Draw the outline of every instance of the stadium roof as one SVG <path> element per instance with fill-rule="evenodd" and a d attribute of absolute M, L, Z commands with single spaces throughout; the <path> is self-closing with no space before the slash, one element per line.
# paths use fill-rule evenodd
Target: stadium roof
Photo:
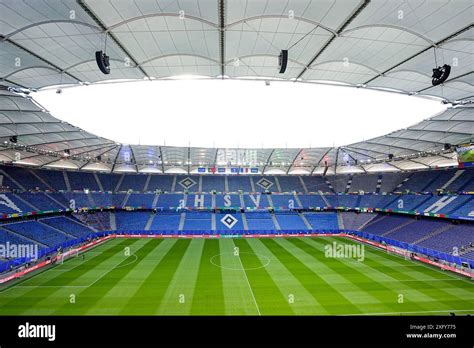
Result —
<path fill-rule="evenodd" d="M 121 144 L 92 134 L 53 117 L 31 98 L 7 91 L 0 91 L 0 146 L 0 161 L 17 164 L 49 167 L 120 172 L 175 172 L 190 173 L 197 172 L 199 167 L 257 167 L 260 173 L 289 174 L 318 174 L 322 172 L 326 161 L 331 166 L 329 173 L 347 173 L 406 170 L 455 165 L 456 159 L 452 149 L 445 151 L 443 145 L 468 142 L 474 139 L 474 107 L 451 108 L 442 113 L 408 128 L 369 140 L 340 147 L 312 148 L 236 149 L 130 145 Z M 387 161 L 389 154 L 393 154 L 396 160 Z M 17 143 L 11 143 L 11 137 L 16 137 Z"/>
<path fill-rule="evenodd" d="M 3 0 L 0 5 L 0 84 L 31 89 L 139 79 L 164 79 L 179 75 L 195 75 L 220 79 L 273 79 L 315 83 L 328 83 L 393 91 L 413 95 L 439 97 L 448 101 L 466 101 L 474 97 L 474 6 L 472 0 L 442 1 L 355 1 L 278 1 L 149 1 L 145 0 L 123 1 L 32 1 Z M 199 166 L 209 167 L 225 165 L 258 167 L 261 173 L 320 173 L 326 160 L 337 173 L 416 169 L 456 164 L 454 152 L 442 150 L 445 143 L 456 144 L 472 140 L 474 132 L 474 108 L 454 108 L 414 126 L 366 141 L 335 148 L 278 149 L 226 149 L 125 145 L 94 135 L 54 118 L 32 99 L 5 91 L 0 91 L 0 137 L 3 141 L 0 160 L 20 164 L 54 167 L 121 172 L 195 172 Z M 451 76 L 444 84 L 436 87 L 431 86 L 431 68 L 446 63 L 452 66 Z M 94 52 L 105 48 L 111 59 L 111 75 L 103 75 L 96 66 Z M 278 55 L 281 49 L 289 49 L 289 63 L 285 74 L 278 74 Z M 386 162 L 389 153 L 399 158 L 395 161 Z M 18 144 L 9 142 L 11 136 L 17 136 Z"/>
<path fill-rule="evenodd" d="M 326 82 L 394 90 L 405 93 L 436 96 L 451 100 L 460 100 L 474 96 L 474 30 L 473 26 L 474 8 L 472 0 L 433 1 L 379 0 L 309 1 L 294 0 L 248 1 L 202 0 L 198 1 L 142 0 L 81 0 L 77 1 L 3 0 L 0 5 L 0 78 L 13 85 L 36 89 L 53 85 L 93 83 L 109 80 L 164 78 L 179 75 L 197 75 L 215 78 L 255 78 Z M 431 83 L 432 68 L 445 63 L 452 65 L 451 77 L 443 86 L 433 87 Z M 111 60 L 111 75 L 104 75 L 96 67 L 94 52 L 105 48 Z M 281 49 L 289 49 L 289 63 L 285 74 L 278 74 L 278 56 Z"/>

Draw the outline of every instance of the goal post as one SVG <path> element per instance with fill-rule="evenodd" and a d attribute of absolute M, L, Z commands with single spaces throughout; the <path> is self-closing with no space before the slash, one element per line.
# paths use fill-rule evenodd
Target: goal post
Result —
<path fill-rule="evenodd" d="M 412 251 L 411 253 L 411 251 L 396 247 L 390 245 L 386 245 L 386 252 L 389 254 L 397 255 L 405 258 L 405 260 L 411 260 Z"/>
<path fill-rule="evenodd" d="M 65 253 L 62 253 L 60 257 L 60 264 L 64 264 L 64 261 L 71 258 L 78 257 L 79 255 L 79 249 L 73 249 Z"/>

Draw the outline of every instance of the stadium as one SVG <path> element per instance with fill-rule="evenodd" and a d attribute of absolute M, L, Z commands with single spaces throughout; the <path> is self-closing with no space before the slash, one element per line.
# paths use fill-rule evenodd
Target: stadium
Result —
<path fill-rule="evenodd" d="M 0 316 L 465 316 L 474 314 L 474 107 L 474 6 L 471 0 L 422 2 L 398 0 L 308 1 L 182 1 L 113 0 L 0 1 Z M 158 80 L 165 84 L 175 76 L 198 76 L 218 82 L 237 80 L 256 84 L 337 88 L 352 91 L 364 90 L 437 102 L 444 110 L 418 122 L 366 140 L 366 134 L 358 134 L 359 141 L 338 146 L 310 147 L 209 147 L 127 144 L 85 130 L 62 119 L 38 101 L 43 91 L 54 91 L 60 99 L 71 91 L 96 85 L 108 86 Z M 327 134 L 338 134 L 343 126 L 334 124 Z M 290 125 L 295 116 L 290 114 L 282 123 Z M 267 129 L 251 129 L 249 133 L 266 133 Z"/>

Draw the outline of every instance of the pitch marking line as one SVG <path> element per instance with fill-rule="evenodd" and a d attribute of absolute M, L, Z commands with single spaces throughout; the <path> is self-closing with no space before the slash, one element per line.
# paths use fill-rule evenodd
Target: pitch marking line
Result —
<path fill-rule="evenodd" d="M 114 268 L 118 268 L 116 269 L 121 268 L 129 265 L 132 264 L 138 260 L 138 256 L 135 254 L 131 255 L 128 257 L 134 256 L 135 258 L 135 259 L 129 262 L 122 265 L 119 264 L 119 265 Z"/>
<path fill-rule="evenodd" d="M 392 255 L 399 258 L 400 259 L 404 259 L 408 262 L 409 261 L 413 262 L 415 261 L 407 260 L 403 257 L 402 256 L 395 253 L 384 253 L 383 250 L 377 248 L 369 244 L 361 243 L 360 242 L 357 244 L 361 244 L 366 245 L 370 248 L 383 254 Z M 469 280 L 458 276 L 449 272 L 446 272 L 446 276 L 447 275 L 453 279 L 460 280 L 465 282 L 472 285 L 472 281 Z M 416 264 L 416 266 L 420 266 L 425 269 L 431 269 L 431 270 L 435 269 L 439 271 L 443 272 L 444 270 L 438 268 L 438 267 L 423 263 L 418 263 L 420 264 Z M 382 255 L 378 255 L 378 252 L 374 254 L 383 259 Z M 376 270 L 374 268 L 366 264 L 364 264 L 368 267 L 374 270 Z M 413 266 L 415 265 L 403 265 L 403 267 L 408 267 Z M 396 279 L 391 276 L 389 276 L 393 279 Z M 387 275 L 389 274 L 383 273 Z M 433 278 L 433 280 L 435 279 L 437 278 Z"/>
<path fill-rule="evenodd" d="M 20 285 L 26 283 L 27 283 L 33 280 L 38 274 L 19 282 L 18 286 L 14 284 L 0 291 L 1 295 L 2 294 L 14 288 L 18 288 L 49 287 L 70 287 L 68 286 L 54 286 L 32 285 Z M 64 269 L 63 264 L 65 263 L 53 265 L 51 269 L 46 269 L 44 272 L 45 274 L 53 271 L 56 272 L 60 272 L 65 273 L 70 271 L 85 263 L 81 262 L 73 267 Z M 86 261 L 90 260 L 103 253 L 101 252 L 94 251 L 94 255 Z M 87 287 L 85 286 L 69 286 L 72 287 Z M 72 260 L 72 257 L 65 262 Z M 92 253 L 86 251 L 87 254 Z"/>
<path fill-rule="evenodd" d="M 341 316 L 360 316 L 377 315 L 406 314 L 428 313 L 447 313 L 468 312 L 474 312 L 474 309 L 466 309 L 464 310 L 443 310 L 413 311 L 388 312 L 370 313 L 365 313 L 345 314 L 341 314 Z"/>
<path fill-rule="evenodd" d="M 259 316 L 261 316 L 261 313 L 255 297 L 254 294 L 253 290 L 248 279 L 246 272 L 240 257 L 240 252 L 239 255 L 237 257 L 241 266 L 243 272 L 247 283 L 249 287 L 251 294 L 257 310 Z"/>
<path fill-rule="evenodd" d="M 397 280 L 397 282 L 425 282 L 442 281 L 463 281 L 463 279 L 450 278 L 447 278 L 443 279 L 413 279 L 401 280 Z M 386 281 L 389 282 L 391 281 Z"/>
<path fill-rule="evenodd" d="M 87 288 L 92 286 L 105 276 L 115 269 L 117 268 L 117 269 L 133 263 L 138 259 L 138 256 L 134 254 L 128 256 L 110 269 L 105 272 L 94 281 L 90 284 L 86 286 L 83 286 Z M 120 264 L 132 256 L 136 256 L 135 260 L 134 260 L 123 265 Z"/>
<path fill-rule="evenodd" d="M 240 271 L 243 269 L 241 268 L 236 268 L 226 267 L 218 264 L 214 262 L 214 259 L 223 255 L 228 257 L 230 253 L 222 253 L 212 256 L 210 259 L 210 263 L 217 267 L 227 270 L 234 271 Z M 246 254 L 255 255 L 261 258 L 265 258 L 265 263 L 258 267 L 244 268 L 244 270 L 254 270 L 263 268 L 267 267 L 270 263 L 270 259 L 264 255 L 254 253 L 246 252 L 241 252 L 238 254 Z M 231 257 L 234 257 L 233 253 Z"/>
<path fill-rule="evenodd" d="M 91 284 L 87 285 L 36 285 L 38 286 L 32 285 L 20 285 L 14 287 L 16 288 L 87 288 L 93 285 L 99 280 L 114 269 L 116 269 L 124 267 L 129 265 L 137 261 L 139 257 L 135 254 L 129 256 L 125 259 L 120 261 L 117 265 L 108 270 L 93 282 Z M 135 259 L 129 262 L 122 265 L 119 265 L 123 262 L 134 255 Z M 69 271 L 67 270 L 62 270 L 64 272 Z M 56 270 L 56 271 L 60 271 L 60 270 Z"/>
<path fill-rule="evenodd" d="M 84 288 L 88 286 L 78 285 L 66 285 L 68 286 L 60 285 L 40 285 L 36 286 L 32 285 L 19 285 L 15 287 L 18 288 Z"/>

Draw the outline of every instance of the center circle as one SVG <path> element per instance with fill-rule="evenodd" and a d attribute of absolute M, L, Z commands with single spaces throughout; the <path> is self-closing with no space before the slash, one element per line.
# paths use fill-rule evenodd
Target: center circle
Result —
<path fill-rule="evenodd" d="M 238 271 L 243 271 L 254 270 L 266 267 L 270 264 L 270 260 L 267 256 L 259 254 L 248 252 L 240 252 L 238 257 L 231 252 L 228 253 L 225 253 L 217 254 L 211 257 L 210 259 L 210 263 L 217 267 L 227 270 Z M 247 268 L 243 267 L 243 265 L 241 261 L 234 267 L 228 267 L 220 265 L 215 262 L 216 258 L 217 258 L 223 255 L 229 257 L 229 256 L 235 258 L 240 258 L 240 254 L 244 254 L 251 255 L 258 257 L 261 261 L 263 265 L 256 267 L 249 267 Z"/>

